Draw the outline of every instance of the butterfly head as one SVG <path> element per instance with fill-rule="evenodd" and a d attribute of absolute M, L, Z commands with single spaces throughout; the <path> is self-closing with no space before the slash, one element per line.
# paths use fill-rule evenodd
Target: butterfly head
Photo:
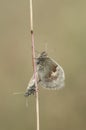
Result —
<path fill-rule="evenodd" d="M 46 59 L 48 57 L 46 52 L 44 50 L 38 57 L 36 60 L 36 64 L 39 65 L 40 64 L 41 66 Z"/>

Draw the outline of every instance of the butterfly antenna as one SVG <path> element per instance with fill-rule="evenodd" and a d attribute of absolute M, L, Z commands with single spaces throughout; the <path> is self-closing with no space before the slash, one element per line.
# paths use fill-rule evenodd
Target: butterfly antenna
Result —
<path fill-rule="evenodd" d="M 28 98 L 26 98 L 26 107 L 27 109 L 29 105 L 28 104 Z"/>
<path fill-rule="evenodd" d="M 45 43 L 45 52 L 48 52 L 48 43 Z"/>
<path fill-rule="evenodd" d="M 17 95 L 24 94 L 24 92 L 14 92 L 13 95 Z"/>

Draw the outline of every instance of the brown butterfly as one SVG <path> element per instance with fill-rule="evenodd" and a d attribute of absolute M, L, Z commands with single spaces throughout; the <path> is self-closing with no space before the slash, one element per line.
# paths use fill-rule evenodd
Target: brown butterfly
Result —
<path fill-rule="evenodd" d="M 64 71 L 60 65 L 51 58 L 50 57 L 49 58 L 47 54 L 44 50 L 36 59 L 37 73 L 36 71 L 37 81 L 38 86 L 39 84 L 45 88 L 50 89 L 58 89 L 63 87 L 64 85 L 65 76 Z M 36 89 L 35 88 L 35 82 L 34 75 L 33 75 L 27 87 L 25 94 L 26 97 L 30 95 L 35 93 Z"/>

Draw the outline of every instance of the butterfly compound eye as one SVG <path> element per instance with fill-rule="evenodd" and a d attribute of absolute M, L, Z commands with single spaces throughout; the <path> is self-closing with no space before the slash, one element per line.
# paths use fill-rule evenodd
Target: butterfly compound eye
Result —
<path fill-rule="evenodd" d="M 36 62 L 37 66 L 40 62 L 38 59 Z"/>

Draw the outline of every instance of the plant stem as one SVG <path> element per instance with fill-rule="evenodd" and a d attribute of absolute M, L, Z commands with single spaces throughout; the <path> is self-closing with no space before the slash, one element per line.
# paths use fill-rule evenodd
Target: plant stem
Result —
<path fill-rule="evenodd" d="M 37 126 L 37 130 L 39 130 L 39 100 L 38 89 L 37 82 L 36 69 L 35 56 L 35 50 L 34 37 L 33 24 L 33 9 L 32 0 L 30 0 L 30 19 L 31 33 L 32 47 L 32 60 L 33 64 L 34 76 L 35 81 L 36 93 L 36 114 Z"/>

